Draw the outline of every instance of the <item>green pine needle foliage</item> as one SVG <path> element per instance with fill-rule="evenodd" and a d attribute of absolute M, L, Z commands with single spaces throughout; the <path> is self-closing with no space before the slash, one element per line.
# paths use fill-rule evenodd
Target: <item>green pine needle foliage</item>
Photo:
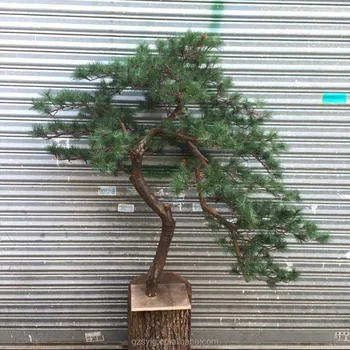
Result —
<path fill-rule="evenodd" d="M 297 191 L 292 191 L 284 187 L 279 157 L 286 150 L 286 146 L 275 131 L 268 131 L 263 124 L 271 118 L 271 113 L 263 109 L 263 103 L 251 101 L 235 90 L 229 77 L 224 76 L 219 60 L 218 51 L 222 43 L 218 37 L 189 31 L 183 35 L 156 41 L 154 48 L 143 42 L 138 46 L 134 55 L 126 59 L 117 59 L 108 63 L 94 63 L 75 69 L 74 79 L 93 81 L 94 90 L 73 90 L 47 91 L 33 101 L 33 109 L 49 119 L 49 123 L 33 126 L 32 136 L 49 139 L 63 136 L 86 140 L 85 146 L 65 148 L 54 144 L 47 149 L 58 159 L 83 160 L 97 170 L 117 175 L 120 171 L 130 174 L 132 155 L 140 144 L 147 144 L 146 153 L 158 154 L 162 157 L 164 147 L 174 147 L 184 155 L 178 167 L 161 166 L 143 166 L 144 172 L 154 177 L 171 176 L 171 186 L 176 196 L 191 188 L 198 194 L 207 223 L 210 229 L 228 232 L 216 241 L 233 258 L 232 273 L 243 275 L 247 281 L 262 280 L 272 287 L 281 282 L 293 281 L 299 276 L 297 271 L 283 268 L 275 262 L 275 252 L 286 252 L 290 236 L 300 243 L 311 241 L 327 242 L 328 235 L 319 231 L 315 224 L 304 219 L 300 207 L 296 204 L 300 199 Z M 151 112 L 162 112 L 164 117 L 152 125 L 146 125 L 136 117 L 136 111 L 117 103 L 116 97 L 126 90 L 133 90 L 143 95 L 143 100 L 139 102 L 139 110 Z M 224 203 L 230 213 L 220 214 L 212 207 L 215 202 Z M 219 162 L 209 151 L 220 152 L 226 156 L 227 162 Z M 66 111 L 75 112 L 76 118 L 72 121 L 64 117 Z"/>

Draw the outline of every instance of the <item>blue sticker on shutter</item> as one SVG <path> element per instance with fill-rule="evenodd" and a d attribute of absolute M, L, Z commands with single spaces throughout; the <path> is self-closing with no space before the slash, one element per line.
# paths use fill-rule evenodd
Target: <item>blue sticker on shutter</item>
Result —
<path fill-rule="evenodd" d="M 325 93 L 323 94 L 322 103 L 327 104 L 346 104 L 347 98 L 347 94 L 345 93 Z"/>

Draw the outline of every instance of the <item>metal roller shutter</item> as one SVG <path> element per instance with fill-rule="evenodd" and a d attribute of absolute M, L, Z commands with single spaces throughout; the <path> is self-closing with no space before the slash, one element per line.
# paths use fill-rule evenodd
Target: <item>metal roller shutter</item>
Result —
<path fill-rule="evenodd" d="M 0 227 L 0 349 L 32 349 L 31 343 L 42 344 L 41 349 L 122 349 L 126 336 L 126 299 L 128 282 L 146 270 L 155 249 L 159 225 L 154 216 L 131 190 L 126 179 L 105 176 L 77 163 L 57 162 L 43 150 L 46 142 L 27 136 L 32 124 L 43 120 L 30 109 L 31 99 L 46 88 L 85 87 L 89 85 L 70 81 L 71 70 L 79 64 L 131 54 L 139 40 L 152 41 L 187 29 L 220 31 L 225 44 L 221 52 L 223 66 L 239 90 L 251 97 L 264 99 L 275 115 L 269 127 L 277 128 L 291 148 L 282 160 L 286 171 L 286 183 L 291 187 L 300 188 L 306 206 L 305 213 L 324 229 L 333 232 L 331 245 L 293 245 L 287 255 L 279 257 L 282 264 L 291 264 L 303 271 L 303 277 L 299 282 L 271 290 L 261 283 L 246 284 L 242 279 L 228 275 L 229 262 L 213 241 L 213 236 L 193 210 L 194 197 L 186 197 L 175 205 L 178 228 L 166 267 L 181 274 L 192 282 L 194 289 L 193 338 L 218 340 L 218 345 L 193 345 L 193 349 L 269 349 L 284 350 L 305 349 L 305 345 L 290 345 L 294 343 L 312 344 L 307 349 L 347 349 L 349 345 L 350 260 L 350 176 L 349 105 L 322 104 L 323 92 L 347 92 L 349 84 L 350 5 L 348 1 L 183 1 L 3 0 L 0 4 L 0 134 Z M 98 186 L 116 186 L 116 196 L 98 196 Z M 117 212 L 118 203 L 135 204 L 136 211 L 131 214 Z M 77 345 L 93 339 L 90 332 L 100 332 L 105 341 L 92 345 Z M 166 196 L 166 182 L 154 183 L 157 192 Z M 132 105 L 136 96 L 127 93 L 122 96 L 125 103 Z M 54 343 L 76 343 L 76 345 L 43 345 Z M 69 146 L 68 139 L 59 141 Z"/>

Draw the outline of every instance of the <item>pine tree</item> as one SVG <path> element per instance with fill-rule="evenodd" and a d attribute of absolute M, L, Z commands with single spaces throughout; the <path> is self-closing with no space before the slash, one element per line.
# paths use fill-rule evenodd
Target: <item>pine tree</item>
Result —
<path fill-rule="evenodd" d="M 304 219 L 300 207 L 296 205 L 300 200 L 298 192 L 287 189 L 284 185 L 279 157 L 287 148 L 275 131 L 268 131 L 264 124 L 270 117 L 270 113 L 264 109 L 262 103 L 250 101 L 235 90 L 230 77 L 224 76 L 219 63 L 218 49 L 222 43 L 218 37 L 189 31 L 183 35 L 156 41 L 153 49 L 146 43 L 139 44 L 134 55 L 126 59 L 116 59 L 108 63 L 94 63 L 74 69 L 74 79 L 94 81 L 93 90 L 74 90 L 46 91 L 40 98 L 33 100 L 33 109 L 50 118 L 51 122 L 33 127 L 32 135 L 46 140 L 62 136 L 85 140 L 82 146 L 66 148 L 54 145 L 48 147 L 48 151 L 60 160 L 83 160 L 95 169 L 115 175 L 125 172 L 142 199 L 161 219 L 162 229 L 158 246 L 147 276 L 147 296 L 154 296 L 157 291 L 157 284 L 165 263 L 175 227 L 171 204 L 162 202 L 152 191 L 146 177 L 148 167 L 142 164 L 147 155 L 158 155 L 161 160 L 165 146 L 175 148 L 182 152 L 182 158 L 172 171 L 170 182 L 174 195 L 178 195 L 190 189 L 197 194 L 206 222 L 211 229 L 219 232 L 217 242 L 233 259 L 231 273 L 242 275 L 247 281 L 262 280 L 272 287 L 281 282 L 295 281 L 299 273 L 294 269 L 285 269 L 275 262 L 274 253 L 286 251 L 290 236 L 301 243 L 313 240 L 326 243 L 328 235 L 319 231 L 314 223 Z M 144 96 L 137 109 L 128 108 L 115 98 L 127 90 L 136 91 Z M 136 116 L 138 111 L 161 112 L 164 116 L 152 125 L 146 124 Z M 77 111 L 74 121 L 64 118 L 64 111 Z M 216 202 L 223 203 L 227 209 L 222 214 L 214 207 Z M 161 175 L 164 168 L 160 165 L 151 171 L 156 175 Z M 213 154 L 220 152 L 226 161 L 219 161 Z"/>

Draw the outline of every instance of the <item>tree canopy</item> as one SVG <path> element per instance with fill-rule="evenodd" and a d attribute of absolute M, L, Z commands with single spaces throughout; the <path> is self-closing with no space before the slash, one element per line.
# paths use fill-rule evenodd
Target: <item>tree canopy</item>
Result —
<path fill-rule="evenodd" d="M 283 174 L 279 159 L 287 147 L 276 132 L 263 125 L 272 118 L 261 102 L 250 101 L 234 88 L 231 77 L 225 76 L 219 61 L 219 49 L 222 43 L 217 36 L 188 31 L 183 35 L 157 41 L 151 46 L 145 42 L 138 45 L 135 54 L 127 58 L 113 60 L 107 63 L 99 62 L 76 68 L 73 77 L 77 80 L 93 81 L 85 89 L 46 90 L 40 98 L 33 100 L 33 109 L 50 118 L 48 123 L 33 126 L 32 136 L 48 139 L 57 138 L 62 136 L 85 140 L 85 144 L 68 148 L 52 145 L 47 150 L 58 159 L 85 161 L 95 169 L 115 175 L 121 172 L 128 174 L 133 184 L 146 203 L 163 219 L 171 209 L 171 205 L 162 203 L 150 190 L 142 172 L 144 156 L 157 154 L 161 158 L 165 147 L 176 148 L 182 155 L 169 180 L 174 196 L 190 189 L 196 193 L 208 226 L 219 233 L 217 242 L 228 253 L 232 255 L 232 273 L 242 275 L 247 280 L 263 280 L 272 288 L 276 283 L 294 281 L 298 276 L 298 271 L 280 266 L 274 258 L 276 252 L 287 251 L 290 236 L 300 242 L 314 241 L 327 242 L 328 235 L 319 231 L 314 223 L 303 218 L 298 191 L 287 189 L 283 182 Z M 135 108 L 120 102 L 120 95 L 133 91 L 142 95 Z M 138 116 L 140 111 L 163 113 L 161 117 L 151 125 Z M 74 120 L 65 117 L 63 111 L 77 111 Z M 225 212 L 219 212 L 215 207 L 215 203 L 225 203 Z M 156 174 L 162 172 L 162 164 L 153 169 Z"/>

